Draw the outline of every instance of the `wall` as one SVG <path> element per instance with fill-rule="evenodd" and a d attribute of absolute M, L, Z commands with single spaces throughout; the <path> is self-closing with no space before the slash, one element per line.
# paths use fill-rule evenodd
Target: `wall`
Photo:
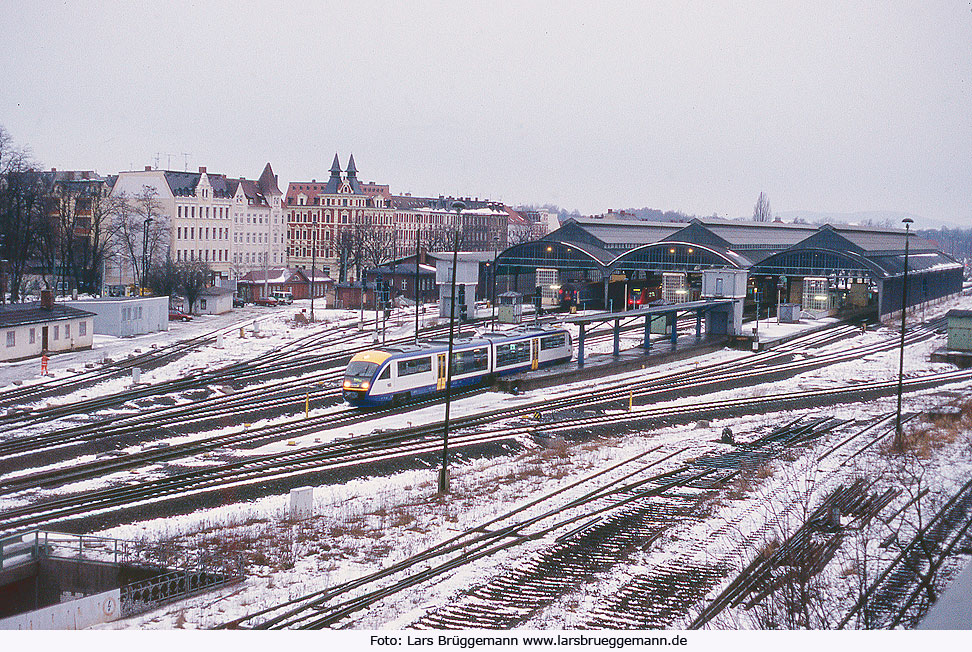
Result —
<path fill-rule="evenodd" d="M 43 343 L 43 327 L 48 326 L 48 351 L 52 353 L 92 348 L 94 329 L 92 324 L 93 318 L 89 316 L 82 318 L 54 321 L 47 323 L 39 323 L 0 329 L 0 361 L 18 360 L 41 356 Z M 15 346 L 7 347 L 7 332 L 15 332 Z M 85 323 L 85 335 L 80 334 L 81 322 Z M 30 330 L 34 330 L 34 342 L 30 341 Z M 54 338 L 56 327 L 58 338 Z M 66 328 L 69 335 L 65 336 Z"/>
<path fill-rule="evenodd" d="M 16 616 L 0 619 L 0 630 L 76 630 L 116 620 L 120 617 L 120 589 L 115 589 L 98 594 L 54 605 Z"/>
<path fill-rule="evenodd" d="M 92 300 L 67 301 L 63 304 L 96 313 L 93 332 L 100 334 L 119 336 L 124 337 L 168 330 L 168 297 L 160 297 L 126 298 L 121 297 Z M 142 309 L 139 317 L 138 307 Z"/>
<path fill-rule="evenodd" d="M 199 314 L 222 314 L 229 311 L 233 308 L 232 302 L 233 298 L 231 294 L 221 294 L 217 295 L 205 295 L 197 299 L 196 306 L 196 312 Z M 202 305 L 205 301 L 205 307 Z"/>

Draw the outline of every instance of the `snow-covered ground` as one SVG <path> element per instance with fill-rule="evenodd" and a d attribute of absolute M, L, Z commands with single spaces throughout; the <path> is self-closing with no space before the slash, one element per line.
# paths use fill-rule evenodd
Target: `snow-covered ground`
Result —
<path fill-rule="evenodd" d="M 452 493 L 446 498 L 435 497 L 435 469 L 415 470 L 316 487 L 313 517 L 297 523 L 288 518 L 288 495 L 275 496 L 198 511 L 188 515 L 128 524 L 98 533 L 123 539 L 172 540 L 246 552 L 251 563 L 245 583 L 186 600 L 106 626 L 110 628 L 207 628 L 305 594 L 375 571 L 590 473 L 662 444 L 668 449 L 687 448 L 672 464 L 710 450 L 725 424 L 744 439 L 756 437 L 801 413 L 764 415 L 639 432 L 550 449 L 528 441 L 508 456 L 457 460 L 452 467 Z M 872 454 L 863 455 L 852 465 L 803 470 L 800 463 L 777 462 L 749 500 L 725 500 L 704 523 L 690 523 L 672 531 L 645 553 L 541 613 L 527 627 L 562 628 L 578 624 L 576 616 L 645 569 L 678 553 L 678 541 L 732 523 L 736 533 L 757 528 L 759 516 L 752 501 L 777 500 L 783 512 L 795 479 L 821 475 L 816 487 L 821 491 L 861 472 L 861 466 L 885 464 L 878 446 Z M 252 337 L 252 319 L 199 320 L 174 326 L 159 343 L 242 323 L 247 326 L 247 338 L 226 336 L 223 349 L 206 348 L 148 375 L 147 382 L 175 377 L 189 369 L 223 364 L 269 350 L 324 324 L 297 328 L 289 323 L 300 302 L 292 306 L 261 310 L 260 338 Z M 546 544 L 541 540 L 461 569 L 435 583 L 399 595 L 354 617 L 355 628 L 390 629 L 405 626 L 434 606 L 444 604 L 454 593 L 484 580 Z M 857 361 L 834 365 L 766 386 L 721 390 L 707 399 L 741 398 L 898 377 L 898 351 L 894 350 Z M 972 474 L 968 431 L 957 441 L 936 451 L 929 465 L 943 491 Z M 516 397 L 490 393 L 455 401 L 451 413 L 456 416 L 505 405 L 517 405 L 560 394 L 583 392 L 597 380 Z M 298 446 L 403 425 L 402 417 L 389 417 L 333 432 L 323 431 L 294 442 Z M 831 408 L 826 414 L 862 423 L 895 409 L 891 399 Z M 943 344 L 944 335 L 906 350 L 905 375 L 951 367 L 927 362 L 930 352 Z M 634 377 L 660 373 L 751 355 L 726 349 L 712 355 L 627 374 Z M 142 338 L 96 343 L 95 357 L 121 357 L 130 349 L 156 341 Z M 897 337 L 891 325 L 844 341 L 826 350 L 854 349 L 870 342 Z M 904 410 L 921 411 L 947 400 L 938 390 L 905 395 Z M 404 419 L 413 424 L 441 421 L 441 406 L 412 411 Z M 953 307 L 972 309 L 972 297 L 962 297 L 927 310 L 926 320 Z M 760 322 L 761 339 L 788 334 L 796 327 Z M 358 312 L 316 310 L 332 323 L 353 323 Z M 0 367 L 0 386 L 16 379 L 24 363 Z M 400 324 L 389 328 L 389 337 L 411 333 L 411 317 L 406 310 Z M 80 362 L 56 358 L 51 361 L 56 374 Z M 589 354 L 611 351 L 611 341 L 590 344 Z M 253 452 L 270 453 L 290 446 L 278 442 Z M 968 397 L 969 385 L 949 388 Z M 754 623 L 738 620 L 726 626 L 748 627 Z M 822 351 L 804 350 L 797 355 L 812 357 Z M 830 437 L 816 446 L 832 445 L 836 440 Z M 729 555 L 730 539 L 719 543 Z M 97 391 L 117 391 L 117 387 L 99 387 Z M 702 400 L 688 397 L 671 404 Z M 811 450 L 801 460 L 816 459 Z"/>

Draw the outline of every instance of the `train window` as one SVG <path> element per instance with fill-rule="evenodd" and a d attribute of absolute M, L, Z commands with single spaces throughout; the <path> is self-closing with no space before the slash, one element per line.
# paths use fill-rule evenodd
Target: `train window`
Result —
<path fill-rule="evenodd" d="M 486 348 L 478 348 L 472 350 L 457 352 L 453 353 L 453 373 L 457 375 L 485 370 L 488 366 L 488 358 Z"/>
<path fill-rule="evenodd" d="M 378 366 L 376 363 L 361 361 L 354 361 L 349 364 L 345 373 L 345 377 L 354 380 L 357 384 L 364 380 L 371 380 L 377 370 Z"/>
<path fill-rule="evenodd" d="M 432 367 L 431 357 L 417 358 L 419 359 L 403 360 L 398 362 L 398 376 L 400 377 L 425 372 L 431 371 Z"/>
<path fill-rule="evenodd" d="M 496 363 L 497 367 L 503 367 L 518 363 L 522 363 L 530 360 L 530 350 L 529 341 L 520 341 L 503 344 L 496 345 Z"/>
<path fill-rule="evenodd" d="M 549 336 L 541 338 L 541 350 L 555 349 L 564 347 L 566 343 L 566 338 L 565 334 L 559 334 L 557 335 Z"/>
<path fill-rule="evenodd" d="M 379 377 L 379 380 L 386 380 L 390 379 L 391 366 L 385 368 Z"/>

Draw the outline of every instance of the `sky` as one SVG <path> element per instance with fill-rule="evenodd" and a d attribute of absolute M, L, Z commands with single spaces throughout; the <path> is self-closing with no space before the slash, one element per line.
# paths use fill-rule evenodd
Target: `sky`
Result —
<path fill-rule="evenodd" d="M 540 2 L 218 2 L 47 2 L 0 1 L 0 124 L 46 168 L 95 170 L 103 175 L 154 164 L 174 170 L 198 169 L 255 179 L 270 161 L 285 191 L 287 182 L 326 178 L 336 151 L 345 167 L 352 152 L 362 180 L 389 184 L 393 193 L 487 197 L 511 204 L 552 204 L 586 214 L 643 206 L 698 215 L 750 216 L 759 193 L 766 191 L 774 211 L 913 213 L 921 226 L 972 226 L 972 1 L 926 2 Z"/>

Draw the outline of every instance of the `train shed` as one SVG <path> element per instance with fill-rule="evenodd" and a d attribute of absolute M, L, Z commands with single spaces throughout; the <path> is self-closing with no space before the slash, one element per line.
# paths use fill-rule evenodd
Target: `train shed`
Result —
<path fill-rule="evenodd" d="M 870 226 L 733 221 L 714 218 L 694 219 L 687 223 L 660 223 L 634 219 L 572 218 L 557 230 L 535 241 L 515 245 L 500 253 L 497 259 L 497 285 L 500 291 L 515 290 L 532 296 L 538 287 L 547 306 L 568 299 L 585 308 L 619 311 L 659 302 L 670 304 L 698 301 L 702 296 L 702 271 L 709 269 L 745 270 L 748 276 L 745 309 L 750 315 L 760 310 L 760 317 L 775 315 L 780 304 L 798 304 L 814 317 L 859 314 L 886 320 L 901 310 L 903 280 L 905 276 L 906 230 Z M 908 238 L 908 307 L 939 301 L 962 290 L 963 265 L 941 251 L 935 243 L 911 233 Z"/>

